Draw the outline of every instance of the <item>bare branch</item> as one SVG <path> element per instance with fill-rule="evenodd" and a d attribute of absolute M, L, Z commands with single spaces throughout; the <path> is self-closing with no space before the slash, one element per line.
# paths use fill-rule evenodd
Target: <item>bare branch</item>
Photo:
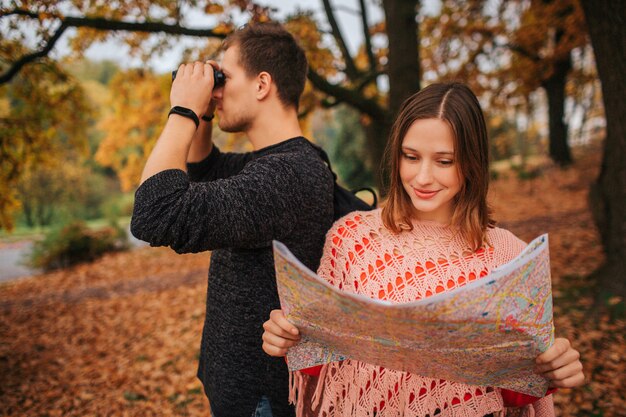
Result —
<path fill-rule="evenodd" d="M 213 28 L 207 29 L 194 29 L 185 27 L 178 24 L 168 24 L 160 22 L 129 22 L 117 20 L 111 20 L 104 18 L 72 17 L 67 17 L 62 20 L 69 26 L 74 27 L 87 27 L 99 30 L 126 31 L 153 33 L 162 33 L 198 37 L 211 37 L 223 39 L 227 36 L 220 32 L 215 32 Z"/>
<path fill-rule="evenodd" d="M 380 106 L 376 101 L 365 97 L 357 91 L 345 88 L 339 85 L 330 83 L 323 77 L 316 73 L 313 69 L 309 68 L 308 74 L 308 78 L 315 88 L 335 98 L 337 104 L 340 102 L 344 102 L 355 108 L 361 112 L 366 114 L 376 121 L 387 121 L 390 117 L 387 110 Z"/>
<path fill-rule="evenodd" d="M 86 27 L 98 30 L 123 31 L 154 33 L 162 33 L 198 37 L 211 37 L 223 39 L 226 35 L 222 33 L 217 33 L 212 29 L 194 29 L 181 26 L 178 24 L 168 24 L 160 22 L 129 22 L 96 17 L 57 16 L 61 24 L 57 30 L 42 49 L 36 52 L 25 55 L 18 59 L 5 73 L 0 75 L 0 85 L 9 82 L 21 69 L 25 65 L 47 56 L 66 29 L 70 27 Z M 38 14 L 24 9 L 15 9 L 2 12 L 2 17 L 12 15 L 16 15 L 27 16 L 33 18 L 39 18 Z"/>
<path fill-rule="evenodd" d="M 39 15 L 37 13 L 22 9 L 14 9 L 10 10 L 1 10 L 0 13 L 0 18 L 13 15 L 17 15 L 30 17 L 34 19 L 38 19 Z"/>
<path fill-rule="evenodd" d="M 324 8 L 335 39 L 340 49 L 346 65 L 345 72 L 349 79 L 355 80 L 359 74 L 352 57 L 348 49 L 340 29 L 334 15 L 334 13 L 329 0 L 323 0 Z"/>
<path fill-rule="evenodd" d="M 532 53 L 518 44 L 512 43 L 499 43 L 494 40 L 494 46 L 500 48 L 504 48 L 517 53 L 535 62 L 541 61 L 542 59 L 538 54 Z"/>
<path fill-rule="evenodd" d="M 0 75 L 0 85 L 7 83 L 20 71 L 22 67 L 29 63 L 36 61 L 36 60 L 47 56 L 61 36 L 67 28 L 66 24 L 62 24 L 48 41 L 46 45 L 40 51 L 25 55 L 15 62 L 13 64 L 6 72 Z"/>
<path fill-rule="evenodd" d="M 361 10 L 361 14 L 363 30 L 364 37 L 365 49 L 367 55 L 370 68 L 371 72 L 375 70 L 377 66 L 376 60 L 374 56 L 371 41 L 371 37 L 370 33 L 369 28 L 366 5 L 364 0 L 359 0 Z"/>
<path fill-rule="evenodd" d="M 356 86 L 356 91 L 360 91 L 372 82 L 376 80 L 379 76 L 385 74 L 385 72 L 383 71 L 377 71 L 373 70 L 366 74 L 361 78 Z"/>
<path fill-rule="evenodd" d="M 332 100 L 332 101 L 327 98 L 321 101 L 321 104 L 323 108 L 328 109 L 338 106 L 341 102 L 336 100 Z"/>

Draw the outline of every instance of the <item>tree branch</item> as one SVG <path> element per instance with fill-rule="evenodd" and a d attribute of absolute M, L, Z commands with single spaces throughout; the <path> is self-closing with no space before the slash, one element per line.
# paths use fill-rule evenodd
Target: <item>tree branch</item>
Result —
<path fill-rule="evenodd" d="M 87 27 L 99 30 L 126 31 L 153 33 L 163 33 L 199 37 L 213 37 L 223 39 L 227 36 L 222 33 L 215 32 L 214 29 L 194 29 L 181 26 L 178 23 L 173 25 L 160 22 L 128 22 L 117 20 L 111 20 L 104 18 L 72 17 L 67 17 L 62 20 L 69 26 L 76 27 Z"/>
<path fill-rule="evenodd" d="M 7 83 L 27 64 L 36 60 L 47 56 L 61 36 L 68 27 L 63 23 L 56 31 L 52 37 L 48 41 L 46 45 L 40 51 L 29 54 L 23 56 L 15 62 L 11 66 L 6 72 L 0 75 L 0 85 Z"/>
<path fill-rule="evenodd" d="M 154 33 L 162 33 L 198 37 L 211 37 L 223 39 L 226 35 L 222 33 L 217 33 L 212 29 L 194 29 L 181 26 L 177 24 L 168 24 L 160 22 L 129 22 L 96 17 L 86 17 L 66 16 L 64 17 L 58 17 L 61 23 L 60 27 L 48 41 L 45 47 L 37 52 L 25 55 L 16 61 L 4 74 L 0 75 L 0 85 L 9 82 L 20 70 L 25 65 L 36 60 L 47 56 L 66 29 L 70 27 L 86 27 L 98 30 L 123 31 Z M 38 14 L 24 9 L 16 9 L 2 12 L 2 16 L 17 15 L 27 16 L 33 18 L 38 18 Z"/>
<path fill-rule="evenodd" d="M 494 40 L 494 45 L 497 47 L 508 49 L 521 55 L 533 61 L 534 62 L 538 62 L 542 60 L 542 59 L 539 55 L 532 53 L 521 46 L 521 45 L 513 43 L 499 43 Z"/>
<path fill-rule="evenodd" d="M 340 29 L 336 20 L 329 0 L 323 0 L 323 3 L 327 18 L 331 27 L 333 35 L 340 49 L 346 65 L 345 72 L 349 79 L 354 80 L 358 77 L 359 74 L 352 57 L 350 54 Z"/>
<path fill-rule="evenodd" d="M 336 100 L 331 101 L 327 98 L 321 101 L 322 108 L 329 109 L 337 106 L 342 103 Z"/>
<path fill-rule="evenodd" d="M 389 118 L 389 113 L 374 100 L 366 98 L 354 90 L 348 89 L 336 84 L 331 84 L 323 77 L 316 73 L 313 69 L 309 68 L 308 74 L 308 78 L 315 88 L 335 98 L 337 102 L 344 102 L 348 104 L 371 117 L 374 120 L 387 122 Z"/>
<path fill-rule="evenodd" d="M 356 91 L 360 91 L 364 88 L 369 84 L 379 78 L 377 77 L 386 73 L 384 71 L 380 71 L 372 70 L 363 76 L 359 81 L 356 86 Z"/>
<path fill-rule="evenodd" d="M 361 14 L 363 30 L 364 37 L 365 49 L 367 55 L 370 68 L 371 71 L 376 71 L 377 63 L 374 56 L 371 41 L 371 36 L 370 34 L 366 8 L 364 0 L 359 0 L 360 5 L 361 9 Z"/>

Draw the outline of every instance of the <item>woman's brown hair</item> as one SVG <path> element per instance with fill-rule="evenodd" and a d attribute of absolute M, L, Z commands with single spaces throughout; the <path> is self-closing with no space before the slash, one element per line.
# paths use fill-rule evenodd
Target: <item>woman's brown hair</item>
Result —
<path fill-rule="evenodd" d="M 489 147 L 485 120 L 479 103 L 473 92 L 464 84 L 454 82 L 432 84 L 411 96 L 402 104 L 399 114 L 393 125 L 385 153 L 390 169 L 390 177 L 388 193 L 382 212 L 382 219 L 385 226 L 396 234 L 404 230 L 412 230 L 413 206 L 410 198 L 405 191 L 400 178 L 400 164 L 402 153 L 402 142 L 411 125 L 417 120 L 435 118 L 445 121 L 452 128 L 454 139 L 454 157 L 462 183 L 461 189 L 454 199 L 454 210 L 451 225 L 458 227 L 461 234 L 473 250 L 479 249 L 486 242 L 486 229 L 495 225 L 490 208 L 487 203 L 487 197 L 489 182 Z"/>

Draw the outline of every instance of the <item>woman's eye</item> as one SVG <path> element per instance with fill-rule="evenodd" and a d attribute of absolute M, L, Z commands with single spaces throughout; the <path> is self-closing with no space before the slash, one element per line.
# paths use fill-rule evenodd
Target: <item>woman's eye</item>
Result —
<path fill-rule="evenodd" d="M 416 161 L 418 159 L 416 155 L 404 153 L 401 155 L 406 159 L 410 161 Z"/>
<path fill-rule="evenodd" d="M 438 162 L 442 165 L 448 166 L 453 164 L 455 162 L 452 160 L 441 160 Z"/>

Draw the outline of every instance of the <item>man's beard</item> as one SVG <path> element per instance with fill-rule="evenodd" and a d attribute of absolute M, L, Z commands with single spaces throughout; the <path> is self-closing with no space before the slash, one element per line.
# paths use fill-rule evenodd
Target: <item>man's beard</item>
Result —
<path fill-rule="evenodd" d="M 248 131 L 252 122 L 247 118 L 243 117 L 239 117 L 234 120 L 229 122 L 224 119 L 220 119 L 218 125 L 221 130 L 228 133 L 236 133 Z"/>

